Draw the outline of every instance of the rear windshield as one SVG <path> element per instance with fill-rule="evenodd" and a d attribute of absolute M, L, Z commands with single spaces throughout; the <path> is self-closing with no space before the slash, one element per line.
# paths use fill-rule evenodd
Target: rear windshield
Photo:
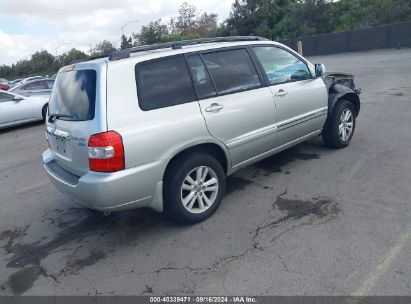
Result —
<path fill-rule="evenodd" d="M 59 73 L 56 80 L 51 94 L 49 106 L 49 114 L 60 114 L 70 116 L 60 118 L 58 119 L 67 120 L 74 120 L 81 121 L 94 119 L 95 111 L 96 85 L 96 70 L 83 70 L 64 72 Z"/>

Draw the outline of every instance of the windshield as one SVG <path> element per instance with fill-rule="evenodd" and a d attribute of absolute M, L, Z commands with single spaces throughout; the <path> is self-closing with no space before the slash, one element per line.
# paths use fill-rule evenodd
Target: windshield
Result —
<path fill-rule="evenodd" d="M 63 115 L 68 117 L 62 117 L 59 119 L 70 120 L 81 120 L 81 121 L 94 119 L 95 111 L 96 83 L 96 70 L 83 70 L 64 72 L 59 73 L 57 77 L 51 94 L 49 106 L 49 113 Z"/>

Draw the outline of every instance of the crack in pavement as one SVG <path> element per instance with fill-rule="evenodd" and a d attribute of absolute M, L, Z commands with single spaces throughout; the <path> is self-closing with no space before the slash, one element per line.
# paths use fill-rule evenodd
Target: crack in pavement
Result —
<path fill-rule="evenodd" d="M 116 216 L 109 219 L 82 211 L 88 215 L 79 221 L 68 220 L 63 216 L 65 222 L 51 220 L 50 224 L 55 225 L 59 228 L 66 227 L 52 239 L 44 243 L 38 241 L 27 244 L 20 244 L 15 241 L 25 235 L 29 227 L 4 231 L 0 235 L 0 240 L 6 239 L 7 243 L 1 247 L 8 253 L 13 255 L 7 264 L 8 268 L 18 268 L 21 270 L 10 276 L 3 286 L 10 287 L 14 294 L 21 294 L 30 289 L 39 276 L 49 277 L 58 284 L 60 275 L 74 274 L 85 267 L 93 265 L 99 261 L 106 258 L 106 252 L 100 249 L 88 249 L 88 255 L 82 258 L 75 258 L 82 246 L 81 241 L 101 230 L 100 236 L 106 235 L 105 231 L 111 231 L 115 228 L 122 228 L 118 221 L 122 216 Z M 332 219 L 338 214 L 339 210 L 336 205 L 326 198 L 317 198 L 307 201 L 286 198 L 287 188 L 285 191 L 277 196 L 272 209 L 270 209 L 268 218 L 276 218 L 267 223 L 267 218 L 253 230 L 250 244 L 238 253 L 224 256 L 218 257 L 208 267 L 195 267 L 190 265 L 181 267 L 177 267 L 168 265 L 151 271 L 141 272 L 131 271 L 137 275 L 156 274 L 156 280 L 153 285 L 148 284 L 142 292 L 149 293 L 150 290 L 154 290 L 160 273 L 166 271 L 184 271 L 190 273 L 214 272 L 220 269 L 223 264 L 242 259 L 255 250 L 263 251 L 264 247 L 259 243 L 259 238 L 264 235 L 266 231 L 274 228 L 285 222 L 297 221 L 305 217 L 309 220 L 297 225 L 293 225 L 275 236 L 272 241 L 291 230 L 304 225 L 315 224 L 316 220 L 321 219 L 323 223 Z M 66 244 L 74 241 L 80 243 L 73 251 L 68 259 L 65 267 L 55 274 L 49 274 L 41 264 L 42 259 Z M 133 222 L 131 218 L 120 219 L 125 224 Z M 195 288 L 186 278 L 184 281 L 190 289 Z M 17 284 L 14 278 L 20 276 L 19 281 L 25 284 Z M 281 258 L 280 261 L 287 271 L 287 266 Z M 278 219 L 278 212 L 286 214 Z M 199 229 L 205 231 L 204 227 L 200 224 Z M 148 221 L 142 221 L 143 225 Z M 44 218 L 49 221 L 50 217 Z M 46 211 L 45 216 L 49 216 Z M 137 226 L 132 228 L 142 228 Z"/>

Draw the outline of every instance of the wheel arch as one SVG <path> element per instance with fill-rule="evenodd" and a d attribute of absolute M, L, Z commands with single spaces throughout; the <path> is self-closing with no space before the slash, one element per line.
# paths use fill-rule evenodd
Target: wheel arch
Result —
<path fill-rule="evenodd" d="M 358 116 L 360 109 L 361 105 L 360 104 L 360 99 L 358 93 L 354 90 L 350 88 L 340 85 L 336 84 L 331 87 L 329 91 L 328 106 L 328 114 L 331 115 L 337 103 L 342 100 L 346 100 L 352 103 L 355 109 L 355 116 Z"/>
<path fill-rule="evenodd" d="M 209 154 L 215 158 L 220 162 L 226 175 L 229 171 L 231 166 L 231 161 L 228 150 L 220 145 L 214 142 L 204 142 L 202 143 L 198 143 L 182 148 L 175 152 L 173 156 L 169 158 L 166 166 L 164 172 L 163 181 L 166 174 L 167 174 L 168 170 L 173 162 L 182 157 L 189 154 L 198 152 L 205 153 Z"/>

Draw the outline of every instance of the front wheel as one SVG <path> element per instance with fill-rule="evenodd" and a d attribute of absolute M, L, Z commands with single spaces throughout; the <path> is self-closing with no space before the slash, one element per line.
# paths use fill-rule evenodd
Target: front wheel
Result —
<path fill-rule="evenodd" d="M 347 146 L 350 142 L 354 133 L 356 122 L 355 111 L 354 107 L 352 103 L 346 100 L 342 100 L 337 103 L 333 112 L 328 119 L 325 127 L 323 131 L 323 139 L 326 145 L 335 148 L 343 148 Z"/>
<path fill-rule="evenodd" d="M 207 154 L 199 153 L 194 153 L 184 157 L 178 158 L 168 169 L 165 178 L 164 192 L 165 212 L 171 218 L 180 222 L 191 224 L 201 222 L 210 216 L 218 207 L 222 200 L 225 190 L 225 174 L 221 164 L 214 158 Z"/>

